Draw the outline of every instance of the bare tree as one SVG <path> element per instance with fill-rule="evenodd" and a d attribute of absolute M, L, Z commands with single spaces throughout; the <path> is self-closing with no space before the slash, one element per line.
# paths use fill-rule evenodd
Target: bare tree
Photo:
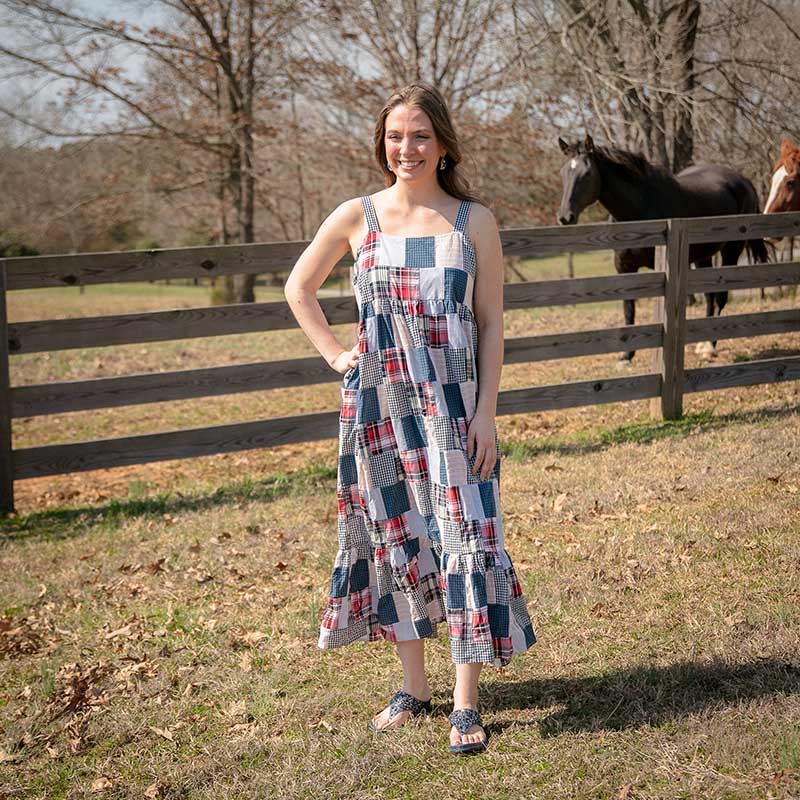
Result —
<path fill-rule="evenodd" d="M 294 0 L 258 4 L 253 0 L 152 0 L 150 6 L 160 10 L 165 23 L 145 30 L 123 21 L 85 14 L 66 0 L 0 0 L 7 30 L 11 31 L 0 46 L 4 82 L 27 79 L 35 91 L 55 82 L 61 89 L 55 117 L 19 112 L 17 108 L 0 105 L 0 112 L 51 138 L 91 138 L 110 137 L 155 141 L 172 141 L 195 153 L 195 170 L 205 187 L 214 187 L 219 200 L 221 241 L 253 242 L 255 237 L 255 148 L 257 138 L 271 133 L 265 116 L 278 101 L 283 86 L 277 65 L 285 61 L 286 34 L 297 21 Z M 254 276 L 236 276 L 220 300 L 244 302 L 253 301 Z M 145 78 L 132 77 L 129 64 L 136 56 L 145 61 Z M 233 223 L 228 223 L 227 210 L 231 208 Z"/>

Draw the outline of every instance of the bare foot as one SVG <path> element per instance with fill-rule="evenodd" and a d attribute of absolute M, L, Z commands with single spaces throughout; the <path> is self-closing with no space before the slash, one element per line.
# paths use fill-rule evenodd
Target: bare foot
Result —
<path fill-rule="evenodd" d="M 411 716 L 411 712 L 407 710 L 403 710 L 399 712 L 390 720 L 390 705 L 387 704 L 385 708 L 371 719 L 376 730 L 390 730 L 398 728 L 405 724 Z M 412 695 L 421 701 L 426 702 L 431 699 L 431 693 L 429 692 L 418 695 Z"/>
<path fill-rule="evenodd" d="M 451 726 L 450 737 L 450 744 L 455 746 L 457 745 L 485 741 L 487 740 L 486 733 L 482 726 L 475 724 L 468 728 L 463 737 L 455 726 Z"/>

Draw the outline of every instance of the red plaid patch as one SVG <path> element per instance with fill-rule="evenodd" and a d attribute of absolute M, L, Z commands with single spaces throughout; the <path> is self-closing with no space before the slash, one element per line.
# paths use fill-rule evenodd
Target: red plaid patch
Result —
<path fill-rule="evenodd" d="M 329 598 L 326 607 L 321 624 L 322 627 L 330 630 L 334 630 L 338 628 L 338 623 L 341 613 L 342 598 Z"/>
<path fill-rule="evenodd" d="M 460 494 L 457 486 L 446 487 L 447 504 L 447 508 L 450 519 L 455 522 L 459 522 L 463 521 L 463 513 Z"/>
<path fill-rule="evenodd" d="M 389 450 L 393 451 L 397 449 L 397 443 L 392 424 L 388 419 L 383 421 L 367 423 L 365 429 L 368 446 L 371 454 L 376 455 Z"/>
<path fill-rule="evenodd" d="M 447 346 L 449 342 L 447 315 L 431 315 L 427 318 L 429 339 L 430 346 L 438 348 Z"/>
<path fill-rule="evenodd" d="M 377 231 L 369 231 L 357 252 L 359 262 L 361 266 L 361 271 L 371 268 L 377 265 L 378 261 L 379 245 L 379 235 Z"/>
<path fill-rule="evenodd" d="M 516 573 L 513 568 L 508 571 L 508 574 L 511 591 L 511 597 L 518 597 L 522 596 L 522 588 Z"/>
<path fill-rule="evenodd" d="M 371 609 L 371 591 L 368 586 L 359 592 L 350 595 L 350 610 L 354 621 L 359 621 L 369 616 Z"/>
<path fill-rule="evenodd" d="M 408 382 L 410 379 L 405 354 L 399 348 L 387 348 L 383 350 L 384 364 L 387 378 L 390 383 Z"/>
<path fill-rule="evenodd" d="M 459 639 L 463 638 L 464 634 L 464 613 L 463 609 L 447 609 L 446 614 L 449 636 Z"/>
<path fill-rule="evenodd" d="M 486 518 L 479 521 L 480 532 L 486 550 L 494 552 L 498 552 L 498 540 L 495 522 L 493 518 Z"/>
<path fill-rule="evenodd" d="M 354 420 L 356 416 L 357 405 L 358 389 L 342 387 L 342 402 L 340 416 L 340 420 Z"/>
<path fill-rule="evenodd" d="M 418 271 L 403 267 L 398 269 L 391 269 L 389 277 L 390 285 L 390 297 L 394 299 L 399 299 L 405 301 L 419 300 L 420 296 Z"/>
<path fill-rule="evenodd" d="M 488 641 L 490 638 L 490 630 L 488 618 L 488 612 L 486 608 L 470 611 L 471 618 L 472 639 L 477 642 L 482 641 Z"/>
<path fill-rule="evenodd" d="M 384 537 L 384 540 L 388 546 L 401 546 L 407 542 L 409 537 L 409 530 L 403 515 L 389 519 L 378 521 Z"/>
<path fill-rule="evenodd" d="M 400 456 L 407 478 L 411 480 L 428 480 L 428 467 L 424 449 L 418 449 L 409 451 L 400 451 Z"/>

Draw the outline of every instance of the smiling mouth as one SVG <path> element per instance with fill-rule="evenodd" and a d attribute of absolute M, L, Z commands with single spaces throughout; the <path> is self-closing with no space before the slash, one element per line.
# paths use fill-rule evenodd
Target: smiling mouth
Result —
<path fill-rule="evenodd" d="M 406 170 L 410 170 L 415 168 L 420 165 L 423 161 L 402 161 L 402 160 L 398 162 L 400 167 Z"/>

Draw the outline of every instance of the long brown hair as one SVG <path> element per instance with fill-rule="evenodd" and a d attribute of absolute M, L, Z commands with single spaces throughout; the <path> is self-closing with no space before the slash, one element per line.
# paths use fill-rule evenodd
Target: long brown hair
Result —
<path fill-rule="evenodd" d="M 441 144 L 446 148 L 445 169 L 441 170 L 437 167 L 436 172 L 439 184 L 446 193 L 459 199 L 480 202 L 478 198 L 470 192 L 468 181 L 461 175 L 458 166 L 462 159 L 459 143 L 445 100 L 439 91 L 433 85 L 416 82 L 408 85 L 393 92 L 377 118 L 374 135 L 374 151 L 377 162 L 384 175 L 385 185 L 390 187 L 397 181 L 396 175 L 388 168 L 385 146 L 385 128 L 387 115 L 396 107 L 402 105 L 417 107 L 426 113 L 432 124 L 435 135 Z"/>

